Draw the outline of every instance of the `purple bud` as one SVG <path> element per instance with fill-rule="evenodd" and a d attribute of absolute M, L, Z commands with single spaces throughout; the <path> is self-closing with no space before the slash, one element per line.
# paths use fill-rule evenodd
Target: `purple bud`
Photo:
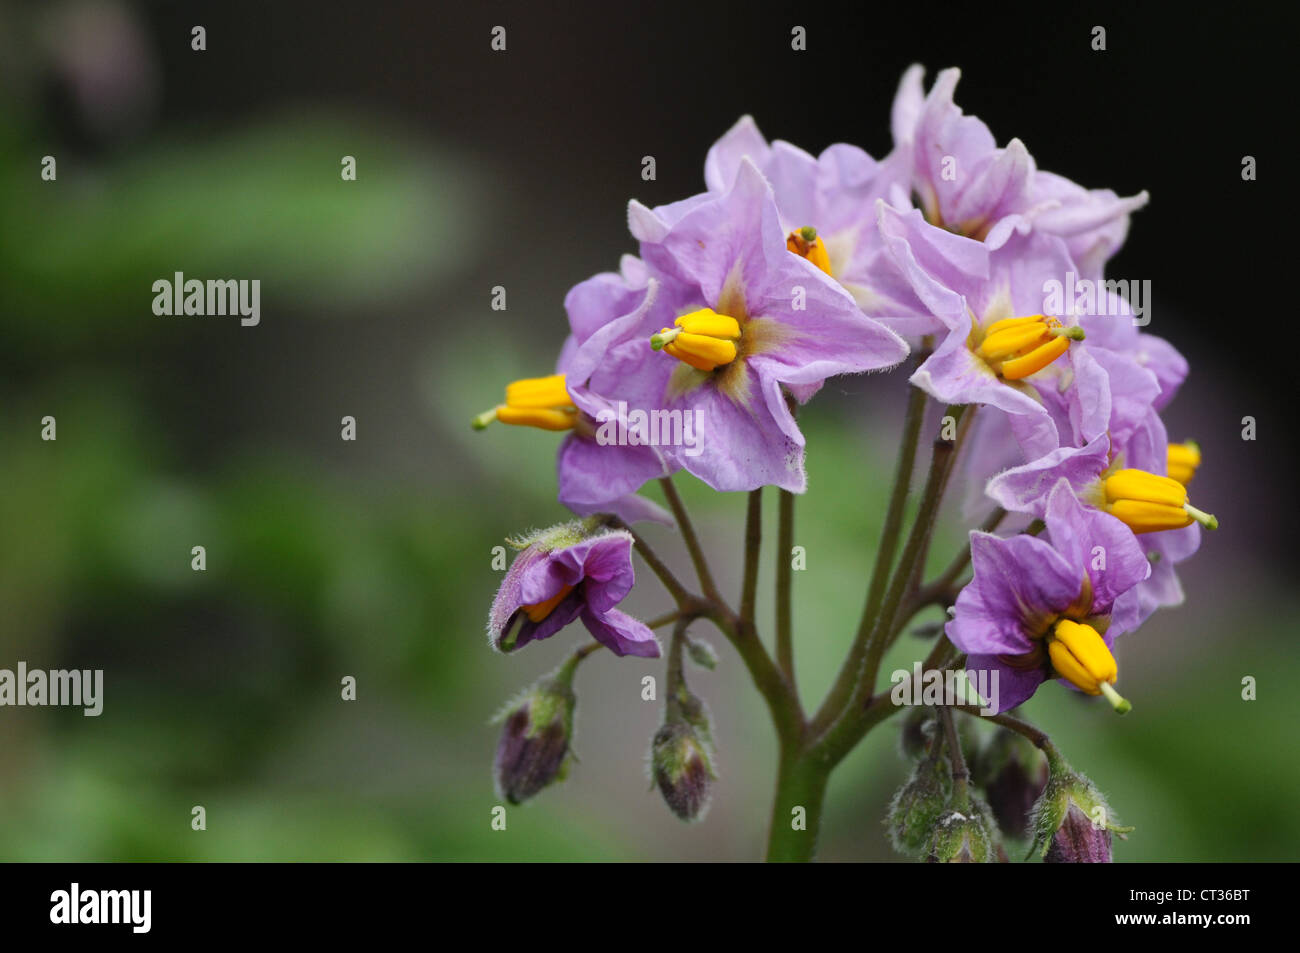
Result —
<path fill-rule="evenodd" d="M 681 722 L 671 722 L 663 725 L 654 736 L 651 753 L 651 769 L 654 780 L 671 810 L 680 818 L 687 821 L 699 819 L 708 806 L 715 777 L 707 744 L 691 725 Z"/>
<path fill-rule="evenodd" d="M 1095 825 L 1077 804 L 1071 803 L 1063 823 L 1053 837 L 1044 858 L 1044 863 L 1108 863 L 1112 862 L 1111 849 L 1111 833 L 1106 827 Z"/>
<path fill-rule="evenodd" d="M 1111 863 L 1112 833 L 1124 838 L 1133 828 L 1118 825 L 1105 799 L 1089 779 L 1073 770 L 1057 755 L 1048 754 L 1051 771 L 1048 783 L 1033 812 L 1032 824 L 1035 830 L 1035 843 L 1031 852 L 1038 852 L 1048 863 Z"/>
<path fill-rule="evenodd" d="M 523 693 L 508 706 L 500 718 L 504 723 L 494 765 L 498 794 L 511 804 L 518 804 L 530 798 L 552 783 L 563 778 L 568 761 L 573 712 L 576 700 L 571 688 L 558 681 L 544 680 Z"/>
<path fill-rule="evenodd" d="M 979 781 L 984 790 L 991 810 L 1002 832 L 1010 838 L 1023 839 L 1029 832 L 1031 810 L 1044 789 L 1048 778 L 1047 762 L 1032 745 L 1017 733 L 1001 728 L 983 751 L 981 755 Z"/>

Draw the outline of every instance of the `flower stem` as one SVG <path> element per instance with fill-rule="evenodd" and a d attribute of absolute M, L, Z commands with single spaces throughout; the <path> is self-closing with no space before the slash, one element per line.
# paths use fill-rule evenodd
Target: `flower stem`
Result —
<path fill-rule="evenodd" d="M 860 677 L 870 635 L 893 563 L 901 531 L 904 512 L 912 478 L 920 432 L 924 418 L 928 395 L 918 387 L 911 387 L 893 485 L 869 586 L 868 595 L 853 644 L 832 688 L 813 719 L 813 727 L 816 732 L 828 726 L 842 711 Z"/>
<path fill-rule="evenodd" d="M 882 605 L 871 626 L 867 648 L 854 689 L 835 720 L 823 733 L 818 745 L 835 763 L 847 755 L 870 727 L 887 715 L 874 715 L 867 703 L 873 697 L 880 664 L 885 649 L 914 613 L 914 606 L 904 604 L 904 598 L 914 583 L 918 562 L 928 544 L 954 463 L 974 416 L 974 408 L 970 406 L 951 406 L 944 412 L 958 421 L 957 432 L 953 441 L 939 439 L 935 441 L 925 489 L 915 521 Z"/>
<path fill-rule="evenodd" d="M 701 587 L 706 598 L 718 603 L 722 602 L 718 590 L 692 523 L 679 494 L 670 477 L 662 477 L 659 482 L 675 518 L 697 574 Z"/>
<path fill-rule="evenodd" d="M 1047 733 L 1024 721 L 1006 713 L 994 715 L 982 715 L 976 706 L 952 706 L 957 710 L 969 715 L 1007 728 L 1020 734 L 1041 750 L 1052 764 L 1063 763 L 1063 759 L 1058 750 L 1051 741 Z"/>
<path fill-rule="evenodd" d="M 680 611 L 693 601 L 697 601 L 644 539 L 634 530 L 620 522 L 620 526 L 632 535 L 634 548 L 659 579 L 677 603 Z"/>
<path fill-rule="evenodd" d="M 780 762 L 771 816 L 766 858 L 768 862 L 809 862 L 815 857 L 830 766 L 806 753 L 783 749 Z"/>
<path fill-rule="evenodd" d="M 949 760 L 953 785 L 953 803 L 959 809 L 964 809 L 969 806 L 969 794 L 968 790 L 969 772 L 955 727 L 951 709 L 946 706 L 938 707 L 938 713 L 943 729 L 949 754 Z"/>
<path fill-rule="evenodd" d="M 792 561 L 795 495 L 786 489 L 779 492 L 778 537 L 776 568 L 775 614 L 776 618 L 776 648 L 777 664 L 791 684 L 795 685 L 795 677 L 792 628 Z"/>
<path fill-rule="evenodd" d="M 761 549 L 762 527 L 762 488 L 751 491 L 748 495 L 743 560 L 742 589 L 740 604 L 740 617 L 742 624 L 748 627 L 754 626 L 755 620 L 758 575 Z"/>

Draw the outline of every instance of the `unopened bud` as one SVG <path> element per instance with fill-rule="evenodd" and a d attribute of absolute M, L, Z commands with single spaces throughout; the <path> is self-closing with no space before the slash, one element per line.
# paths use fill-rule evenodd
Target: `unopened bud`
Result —
<path fill-rule="evenodd" d="M 994 862 L 998 859 L 991 822 L 986 806 L 973 796 L 960 807 L 950 805 L 937 819 L 931 832 L 927 862 L 936 863 L 983 863 Z"/>
<path fill-rule="evenodd" d="M 651 752 L 651 770 L 653 778 L 670 809 L 680 818 L 687 821 L 699 819 L 708 806 L 715 777 L 708 743 L 691 724 L 679 721 L 664 724 L 654 736 Z"/>
<path fill-rule="evenodd" d="M 494 770 L 498 795 L 513 804 L 522 803 L 565 775 L 570 757 L 570 743 L 576 698 L 570 685 L 559 678 L 548 676 L 526 690 L 506 705 L 497 719 L 504 724 L 495 759 Z"/>
<path fill-rule="evenodd" d="M 709 670 L 714 670 L 718 662 L 717 654 L 711 644 L 705 641 L 692 639 L 687 642 L 687 649 L 690 659 L 697 665 Z"/>
<path fill-rule="evenodd" d="M 918 759 L 924 757 L 929 750 L 937 724 L 933 717 L 933 710 L 927 707 L 919 706 L 909 709 L 903 721 L 899 737 L 899 754 L 906 759 Z"/>
<path fill-rule="evenodd" d="M 1044 789 L 1048 776 L 1047 764 L 1035 747 L 1020 734 L 1004 728 L 998 731 L 982 751 L 976 781 L 984 791 L 992 813 L 1004 835 L 1021 840 L 1028 834 L 1031 810 Z"/>
<path fill-rule="evenodd" d="M 1047 786 L 1034 809 L 1032 821 L 1035 837 L 1033 851 L 1037 851 L 1049 863 L 1111 863 L 1112 832 L 1122 838 L 1134 828 L 1119 826 L 1104 798 L 1090 780 L 1073 770 L 1059 758 L 1052 763 Z"/>
<path fill-rule="evenodd" d="M 945 810 L 949 794 L 948 772 L 940 759 L 925 759 L 916 765 L 909 780 L 896 791 L 885 822 L 895 848 L 901 853 L 919 855 L 929 842 L 936 823 Z"/>

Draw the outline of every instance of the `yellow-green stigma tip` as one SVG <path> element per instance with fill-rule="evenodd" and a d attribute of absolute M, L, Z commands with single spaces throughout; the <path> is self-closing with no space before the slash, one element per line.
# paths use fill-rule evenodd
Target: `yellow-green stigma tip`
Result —
<path fill-rule="evenodd" d="M 675 328 L 655 333 L 650 339 L 650 343 L 653 350 L 657 351 L 662 350 L 665 346 L 676 338 L 680 332 L 680 328 Z"/>
<path fill-rule="evenodd" d="M 1196 441 L 1189 439 L 1182 441 L 1186 446 L 1194 452 L 1200 454 L 1201 449 Z"/>
<path fill-rule="evenodd" d="M 1086 334 L 1083 328 L 1078 326 L 1063 326 L 1061 327 L 1049 329 L 1048 333 L 1052 336 L 1057 337 L 1065 337 L 1071 340 L 1077 341 L 1081 341 L 1086 338 Z"/>
<path fill-rule="evenodd" d="M 474 430 L 479 431 L 486 429 L 490 424 L 497 419 L 498 408 L 493 408 L 477 415 L 471 420 L 471 425 Z"/>
<path fill-rule="evenodd" d="M 1183 508 L 1193 519 L 1209 530 L 1217 530 L 1219 526 L 1217 518 L 1213 515 L 1200 510 L 1190 504 L 1185 504 Z"/>
<path fill-rule="evenodd" d="M 812 226 L 804 226 L 799 231 L 801 236 L 805 241 L 810 243 L 816 240 L 818 233 L 816 228 Z"/>
<path fill-rule="evenodd" d="M 1126 714 L 1132 710 L 1132 706 L 1130 702 L 1119 695 L 1109 682 L 1099 682 L 1099 688 L 1102 693 L 1112 705 L 1116 713 L 1121 715 Z"/>

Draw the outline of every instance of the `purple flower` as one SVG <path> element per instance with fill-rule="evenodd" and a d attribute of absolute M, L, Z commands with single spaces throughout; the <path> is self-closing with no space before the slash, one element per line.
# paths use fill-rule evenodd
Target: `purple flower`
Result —
<path fill-rule="evenodd" d="M 771 185 L 788 248 L 816 263 L 851 294 L 864 313 L 901 334 L 914 336 L 940 329 L 937 320 L 925 309 L 883 248 L 876 222 L 875 206 L 878 199 L 905 206 L 909 200 L 909 169 L 898 157 L 879 162 L 857 146 L 833 143 L 817 157 L 781 139 L 768 144 L 750 115 L 741 118 L 709 151 L 705 166 L 706 186 L 711 194 L 724 195 L 734 183 L 743 160 L 750 160 Z M 675 221 L 674 214 L 694 207 L 679 205 L 654 211 L 661 219 Z"/>
<path fill-rule="evenodd" d="M 625 531 L 601 529 L 593 519 L 556 526 L 514 543 L 522 548 L 505 576 L 493 602 L 489 616 L 488 633 L 492 646 L 502 651 L 513 651 L 532 641 L 548 638 L 579 617 L 593 637 L 619 656 L 659 657 L 659 646 L 648 626 L 614 608 L 631 590 L 635 577 L 631 558 L 632 536 Z"/>
<path fill-rule="evenodd" d="M 620 361 L 630 355 L 612 355 L 600 367 L 585 362 L 583 346 L 600 351 L 611 327 L 622 321 L 633 321 L 650 310 L 656 299 L 657 285 L 637 258 L 624 256 L 621 273 L 602 273 L 572 288 L 565 301 L 572 331 L 561 349 L 554 376 L 515 381 L 506 387 L 506 401 L 474 419 L 475 429 L 485 429 L 492 421 L 568 432 L 556 453 L 560 502 L 580 516 L 609 512 L 629 523 L 650 520 L 672 525 L 672 518 L 659 506 L 635 493 L 649 479 L 670 475 L 677 467 L 649 441 L 602 444 L 597 440 L 598 426 L 594 415 L 609 402 L 597 395 L 603 390 L 616 390 L 620 384 Z"/>
<path fill-rule="evenodd" d="M 641 518 L 672 523 L 660 506 L 634 494 L 646 481 L 670 475 L 680 467 L 643 427 L 629 441 L 600 441 L 600 416 L 615 413 L 618 401 L 645 404 L 629 385 L 645 379 L 634 372 L 648 362 L 643 338 L 619 340 L 666 319 L 673 304 L 643 262 L 628 254 L 622 260 L 620 273 L 601 273 L 573 287 L 564 300 L 572 332 L 563 349 L 556 368 L 566 376 L 570 398 L 576 409 L 578 421 L 557 452 L 557 474 L 560 502 L 580 515 L 611 511 L 629 523 Z"/>
<path fill-rule="evenodd" d="M 916 64 L 905 73 L 895 99 L 891 120 L 896 152 L 910 169 L 912 190 L 919 196 L 928 222 L 1000 247 L 1014 232 L 1032 230 L 1061 237 L 1085 276 L 1099 278 L 1105 261 L 1121 246 L 1127 233 L 1129 214 L 1147 204 L 1147 193 L 1123 199 L 1110 190 L 1087 190 L 1055 174 L 1041 172 L 1019 138 L 1000 148 L 984 122 L 963 114 L 952 98 L 961 72 L 955 68 L 941 71 L 927 96 L 922 88 L 923 68 Z"/>
<path fill-rule="evenodd" d="M 1152 565 L 1151 576 L 1136 586 L 1141 608 L 1139 620 L 1144 622 L 1157 608 L 1182 604 L 1184 594 L 1173 567 L 1191 556 L 1200 545 L 1200 524 L 1216 529 L 1218 520 L 1190 505 L 1184 485 L 1166 476 L 1168 451 L 1164 426 L 1153 409 L 1122 451 L 1104 434 L 1080 448 L 1060 448 L 1030 463 L 1003 471 L 988 482 L 986 494 L 1006 510 L 1042 518 L 1048 507 L 1049 495 L 1063 479 L 1081 502 L 1116 519 L 1141 536 L 1140 543 Z"/>
<path fill-rule="evenodd" d="M 751 161 L 743 158 L 729 192 L 694 203 L 680 216 L 633 205 L 629 213 L 634 233 L 642 239 L 641 255 L 657 285 L 656 299 L 644 312 L 627 314 L 579 348 L 574 379 L 611 363 L 619 399 L 648 414 L 680 413 L 698 427 L 694 447 L 668 446 L 666 457 L 720 491 L 746 491 L 770 484 L 801 493 L 805 487 L 802 436 L 787 404 L 787 393 L 803 403 L 831 376 L 890 367 L 906 356 L 907 346 L 896 334 L 863 315 L 851 297 L 818 266 L 788 249 L 771 188 Z M 596 407 L 575 387 L 575 403 L 590 414 Z"/>
<path fill-rule="evenodd" d="M 1016 437 L 1030 460 L 1064 444 L 1084 442 L 1105 431 L 1112 412 L 1108 373 L 1078 341 L 1086 335 L 1069 314 L 1048 309 L 1051 283 L 1060 283 L 1074 267 L 1062 239 L 1038 234 L 1015 234 L 997 249 L 928 224 L 917 209 L 901 212 L 881 203 L 877 206 L 880 226 L 887 247 L 927 308 L 942 321 L 947 331 L 933 353 L 910 378 L 914 384 L 945 404 L 988 404 L 1009 414 Z"/>
<path fill-rule="evenodd" d="M 1050 493 L 1045 515 L 1049 541 L 1024 534 L 1005 539 L 981 532 L 971 532 L 973 579 L 959 595 L 945 631 L 953 643 L 968 655 L 967 668 L 996 677 L 996 698 L 986 699 L 1002 711 L 1024 702 L 1047 678 L 1061 678 L 1090 694 L 1105 694 L 1119 710 L 1128 708 L 1111 687 L 1118 673 L 1109 647 L 1117 636 L 1137 624 L 1139 608 L 1134 587 L 1148 576 L 1151 567 L 1131 532 L 1114 518 L 1084 507 L 1064 479 Z"/>

